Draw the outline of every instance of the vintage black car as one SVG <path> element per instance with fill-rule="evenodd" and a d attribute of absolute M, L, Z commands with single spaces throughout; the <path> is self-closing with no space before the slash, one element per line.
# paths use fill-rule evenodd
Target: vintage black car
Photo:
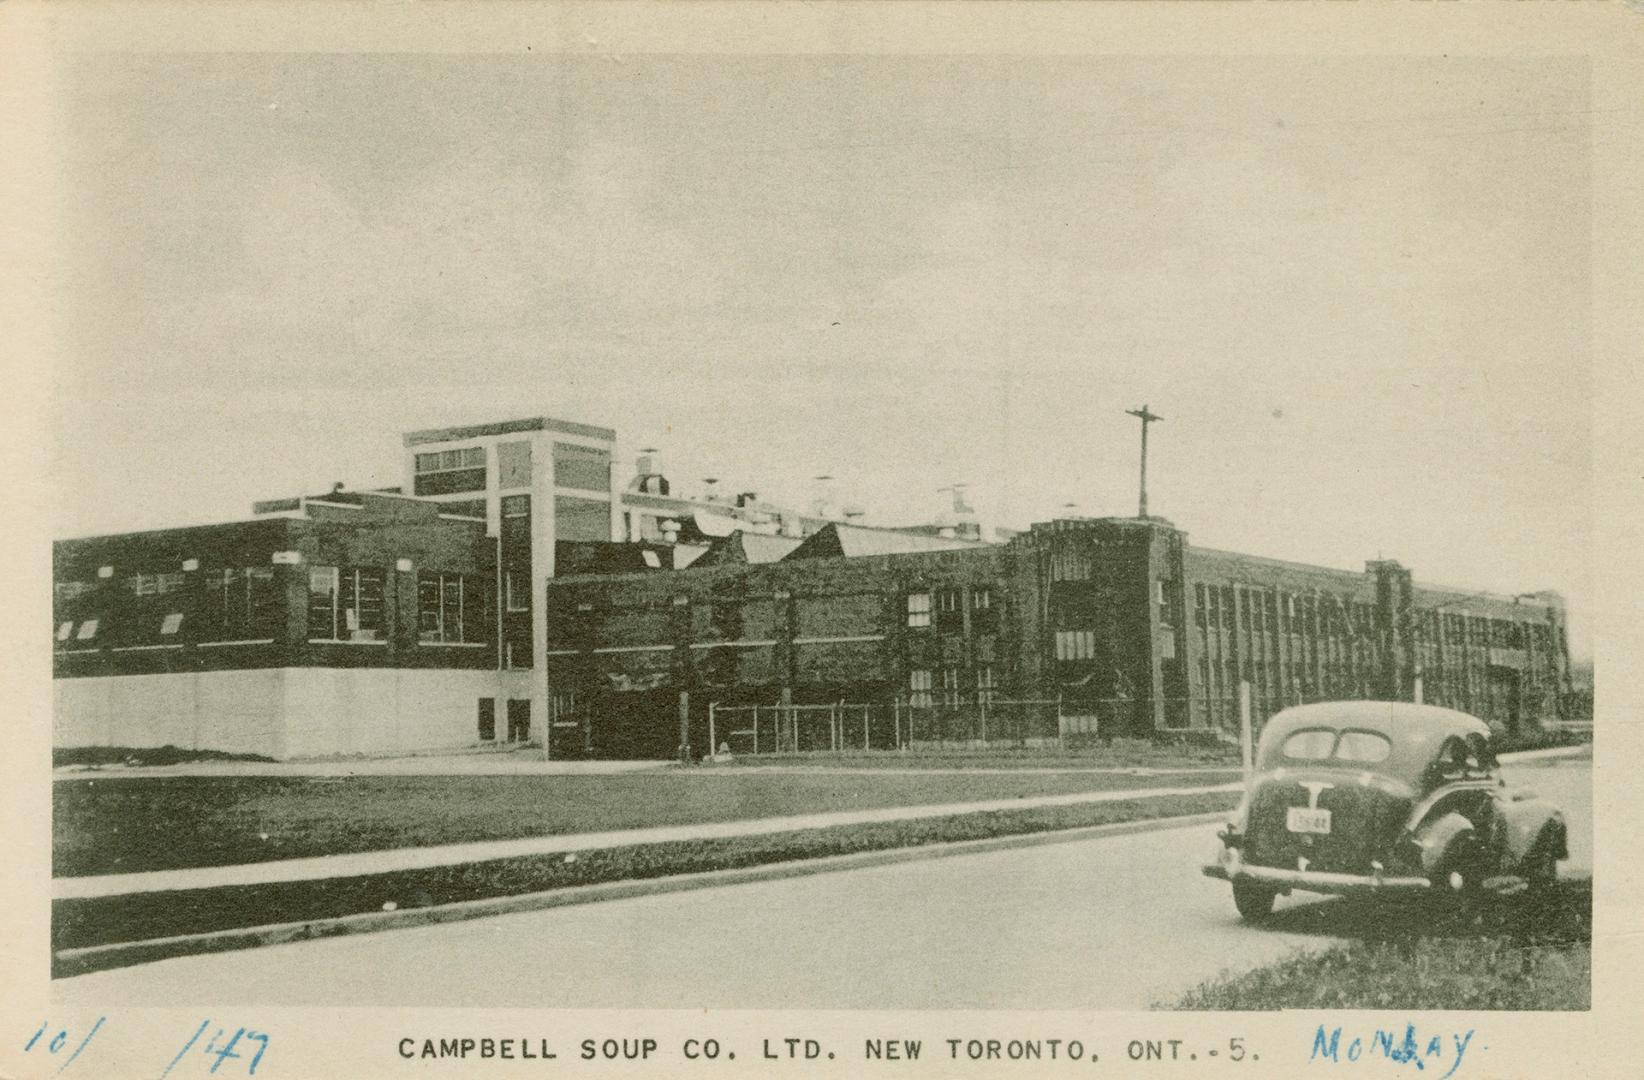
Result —
<path fill-rule="evenodd" d="M 1263 729 L 1244 799 L 1223 831 L 1216 861 L 1204 867 L 1205 875 L 1231 881 L 1236 909 L 1249 921 L 1269 915 L 1276 896 L 1296 890 L 1323 893 L 1405 893 L 1440 890 L 1465 898 L 1536 890 L 1556 882 L 1558 861 L 1568 857 L 1565 821 L 1559 811 L 1526 790 L 1509 788 L 1499 774 L 1487 723 L 1455 710 L 1406 703 L 1353 701 L 1314 704 L 1287 709 L 1271 718 Z"/>

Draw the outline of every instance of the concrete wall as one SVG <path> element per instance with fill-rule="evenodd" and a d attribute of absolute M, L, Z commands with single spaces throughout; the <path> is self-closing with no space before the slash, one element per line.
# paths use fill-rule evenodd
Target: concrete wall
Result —
<path fill-rule="evenodd" d="M 96 677 L 54 680 L 54 747 L 101 745 L 148 747 L 164 745 L 263 754 L 277 759 L 341 755 L 389 755 L 413 751 L 462 748 L 477 744 L 477 708 L 480 697 L 513 697 L 496 672 L 451 670 L 288 668 L 278 669 Z M 507 707 L 497 706 L 500 729 Z"/>
<path fill-rule="evenodd" d="M 287 756 L 282 709 L 285 670 L 281 669 L 106 676 L 54 680 L 54 747 L 111 746 L 151 747 L 173 745 L 187 748 L 255 753 L 277 758 Z"/>

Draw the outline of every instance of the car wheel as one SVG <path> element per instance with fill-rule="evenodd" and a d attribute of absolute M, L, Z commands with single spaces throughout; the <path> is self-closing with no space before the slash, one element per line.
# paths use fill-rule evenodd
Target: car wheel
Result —
<path fill-rule="evenodd" d="M 1476 841 L 1464 838 L 1432 877 L 1432 893 L 1442 909 L 1465 921 L 1475 919 L 1481 915 L 1485 896 L 1482 885 L 1488 875 L 1481 851 Z"/>
<path fill-rule="evenodd" d="M 1522 875 L 1526 880 L 1530 893 L 1537 895 L 1546 895 L 1556 887 L 1558 878 L 1556 846 L 1550 842 L 1539 844 L 1535 851 L 1523 862 Z"/>
<path fill-rule="evenodd" d="M 1266 918 L 1271 914 L 1276 897 L 1276 892 L 1270 888 L 1251 882 L 1234 882 L 1233 887 L 1233 899 L 1240 916 L 1247 921 L 1256 922 Z"/>

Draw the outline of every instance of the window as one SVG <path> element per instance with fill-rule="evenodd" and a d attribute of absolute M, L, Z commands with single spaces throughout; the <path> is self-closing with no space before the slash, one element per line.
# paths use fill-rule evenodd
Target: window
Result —
<path fill-rule="evenodd" d="M 961 610 L 962 595 L 959 589 L 943 589 L 937 595 L 939 610 L 943 613 L 953 613 Z"/>
<path fill-rule="evenodd" d="M 976 684 L 978 701 L 984 703 L 991 703 L 995 700 L 996 688 L 992 666 L 982 666 L 976 670 Z"/>
<path fill-rule="evenodd" d="M 272 566 L 245 568 L 228 568 L 207 572 L 205 576 L 205 604 L 203 613 L 209 638 L 221 640 L 241 640 L 272 636 L 280 611 L 274 587 L 274 575 Z"/>
<path fill-rule="evenodd" d="M 908 594 L 906 602 L 907 610 L 907 627 L 928 627 L 931 623 L 931 594 L 927 592 L 914 592 Z"/>
<path fill-rule="evenodd" d="M 1283 748 L 1284 756 L 1298 760 L 1323 760 L 1329 757 L 1336 740 L 1336 732 L 1325 729 L 1306 729 L 1293 733 L 1285 742 Z"/>
<path fill-rule="evenodd" d="M 99 624 L 99 620 L 94 618 L 82 622 L 78 632 L 76 635 L 76 640 L 83 641 L 93 640 L 97 632 Z"/>
<path fill-rule="evenodd" d="M 487 697 L 478 699 L 478 740 L 483 741 L 495 741 L 496 699 Z"/>
<path fill-rule="evenodd" d="M 530 611 L 530 599 L 529 576 L 523 573 L 517 574 L 511 571 L 504 574 L 506 609 L 511 612 Z"/>
<path fill-rule="evenodd" d="M 500 443 L 497 445 L 498 485 L 501 489 L 528 488 L 532 481 L 532 443 L 527 440 Z"/>
<path fill-rule="evenodd" d="M 909 706 L 919 708 L 929 708 L 932 704 L 932 672 L 927 669 L 915 669 L 909 671 Z"/>
<path fill-rule="evenodd" d="M 54 598 L 59 603 L 65 603 L 79 598 L 92 590 L 93 586 L 90 582 L 82 581 L 62 581 L 54 583 Z"/>
<path fill-rule="evenodd" d="M 425 496 L 484 490 L 486 483 L 486 452 L 482 446 L 415 454 L 413 495 Z"/>
<path fill-rule="evenodd" d="M 1162 580 L 1154 580 L 1154 598 L 1158 611 L 1158 617 L 1160 622 L 1168 624 L 1172 621 L 1172 615 L 1166 589 L 1166 582 Z"/>
<path fill-rule="evenodd" d="M 419 641 L 423 643 L 448 643 L 481 642 L 485 640 L 485 620 L 483 616 L 483 592 L 475 578 L 457 574 L 424 572 L 418 576 L 418 619 Z"/>
<path fill-rule="evenodd" d="M 310 572 L 308 637 L 311 641 L 383 641 L 384 581 L 382 572 L 374 569 L 312 566 Z"/>
<path fill-rule="evenodd" d="M 943 699 L 945 704 L 951 706 L 957 705 L 960 699 L 959 686 L 959 670 L 954 667 L 943 668 Z"/>
<path fill-rule="evenodd" d="M 500 502 L 501 516 L 505 518 L 515 518 L 530 517 L 530 495 L 525 495 L 503 496 Z"/>
<path fill-rule="evenodd" d="M 1088 580 L 1091 575 L 1091 560 L 1087 551 L 1076 546 L 1064 545 L 1052 551 L 1050 561 L 1050 575 L 1052 581 L 1071 580 Z"/>
<path fill-rule="evenodd" d="M 986 587 L 973 589 L 972 596 L 972 605 L 974 610 L 983 611 L 991 609 L 991 589 Z"/>
<path fill-rule="evenodd" d="M 184 575 L 180 572 L 148 574 L 139 573 L 127 577 L 124 582 L 126 588 L 139 597 L 159 595 L 180 590 L 184 582 Z"/>
<path fill-rule="evenodd" d="M 174 612 L 166 614 L 162 622 L 160 632 L 163 636 L 177 635 L 183 620 L 183 614 Z"/>
<path fill-rule="evenodd" d="M 642 550 L 641 554 L 644 562 L 648 567 L 655 569 L 662 569 L 662 564 L 660 554 L 654 549 L 647 548 Z"/>
<path fill-rule="evenodd" d="M 606 449 L 556 442 L 553 447 L 554 482 L 557 487 L 603 492 L 611 490 L 611 453 Z"/>
<path fill-rule="evenodd" d="M 74 624 L 70 621 L 64 621 L 57 628 L 55 636 L 55 640 L 60 641 L 67 641 L 71 635 Z"/>
<path fill-rule="evenodd" d="M 1091 630 L 1074 630 L 1072 631 L 1057 631 L 1055 639 L 1056 656 L 1057 660 L 1092 660 L 1095 655 L 1095 633 Z"/>
<path fill-rule="evenodd" d="M 554 501 L 555 522 L 554 527 L 556 540 L 608 541 L 612 540 L 611 503 L 604 501 L 564 496 L 558 496 Z"/>

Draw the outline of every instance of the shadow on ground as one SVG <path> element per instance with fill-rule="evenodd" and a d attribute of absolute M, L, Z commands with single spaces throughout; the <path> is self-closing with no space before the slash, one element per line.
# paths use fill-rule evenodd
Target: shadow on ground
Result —
<path fill-rule="evenodd" d="M 1407 898 L 1357 896 L 1336 898 L 1279 910 L 1258 925 L 1263 930 L 1354 939 L 1370 942 L 1395 942 L 1418 939 L 1508 938 L 1521 945 L 1554 945 L 1591 941 L 1592 881 L 1590 877 L 1563 879 L 1544 893 L 1463 901 L 1445 894 Z"/>

